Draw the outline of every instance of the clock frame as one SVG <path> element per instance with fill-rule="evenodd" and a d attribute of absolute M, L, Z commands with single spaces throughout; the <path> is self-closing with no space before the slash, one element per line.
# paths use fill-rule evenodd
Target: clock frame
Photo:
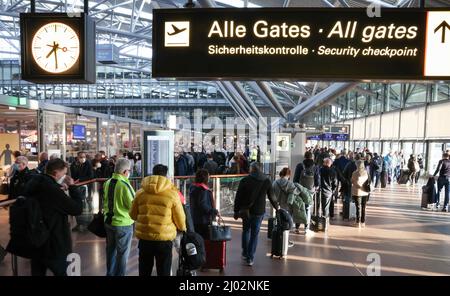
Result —
<path fill-rule="evenodd" d="M 22 79 L 36 83 L 44 83 L 48 84 L 57 83 L 73 83 L 82 84 L 95 83 L 96 79 L 95 37 L 95 22 L 84 13 L 69 15 L 66 13 L 20 13 L 20 20 L 21 42 L 21 65 Z M 40 28 L 47 24 L 56 22 L 64 24 L 71 27 L 78 36 L 80 42 L 79 55 L 78 59 L 73 66 L 66 71 L 58 73 L 54 73 L 46 71 L 37 64 L 33 57 L 32 48 L 32 41 L 34 36 Z"/>

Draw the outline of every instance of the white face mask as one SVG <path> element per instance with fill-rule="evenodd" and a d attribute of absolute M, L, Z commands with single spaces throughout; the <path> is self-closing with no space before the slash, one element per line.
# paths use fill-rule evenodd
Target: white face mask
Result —
<path fill-rule="evenodd" d="M 99 161 L 96 165 L 97 168 L 100 168 L 101 167 L 101 163 Z"/>
<path fill-rule="evenodd" d="M 58 178 L 57 183 L 61 185 L 63 184 L 66 177 L 66 175 L 64 175 L 59 179 Z"/>
<path fill-rule="evenodd" d="M 80 163 L 82 163 L 82 164 L 86 162 L 86 158 L 80 158 Z"/>

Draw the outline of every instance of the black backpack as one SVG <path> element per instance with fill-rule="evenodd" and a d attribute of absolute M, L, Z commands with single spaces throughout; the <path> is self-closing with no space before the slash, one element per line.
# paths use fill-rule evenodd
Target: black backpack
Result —
<path fill-rule="evenodd" d="M 197 233 L 193 232 L 185 232 L 182 237 L 180 246 L 181 250 L 181 261 L 180 265 L 182 265 L 184 270 L 194 270 L 200 268 L 206 261 L 206 256 L 203 238 Z"/>
<path fill-rule="evenodd" d="M 311 191 L 314 191 L 314 181 L 315 171 L 315 167 L 313 164 L 312 166 L 306 167 L 305 166 L 300 175 L 300 185 L 301 185 Z"/>
<path fill-rule="evenodd" d="M 44 220 L 39 202 L 36 198 L 21 196 L 17 198 L 16 202 L 11 205 L 9 218 L 10 228 L 10 240 L 7 247 L 7 251 L 17 256 L 28 258 L 32 258 L 36 250 L 44 245 L 48 240 L 50 231 Z"/>
<path fill-rule="evenodd" d="M 292 229 L 294 223 L 292 217 L 288 211 L 282 208 L 278 209 L 276 214 L 277 218 L 277 225 L 279 225 L 282 231 Z"/>

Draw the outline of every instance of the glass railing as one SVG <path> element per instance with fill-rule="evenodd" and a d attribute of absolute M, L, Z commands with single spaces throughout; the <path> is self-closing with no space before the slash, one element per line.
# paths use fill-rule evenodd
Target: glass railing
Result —
<path fill-rule="evenodd" d="M 234 211 L 233 209 L 234 205 L 234 201 L 238 187 L 240 182 L 247 174 L 240 174 L 238 175 L 216 175 L 210 176 L 208 187 L 210 188 L 213 193 L 215 204 L 215 206 L 223 216 L 232 216 Z M 186 176 L 184 177 L 174 177 L 175 184 L 179 189 L 181 193 L 185 196 L 187 205 L 190 202 L 189 197 L 189 191 L 190 185 L 194 182 L 195 176 Z"/>

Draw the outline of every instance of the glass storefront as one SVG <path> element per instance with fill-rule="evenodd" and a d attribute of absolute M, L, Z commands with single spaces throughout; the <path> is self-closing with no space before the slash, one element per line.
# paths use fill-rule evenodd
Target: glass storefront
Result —
<path fill-rule="evenodd" d="M 78 115 L 68 114 L 66 117 L 67 150 L 67 158 L 75 157 L 78 151 L 83 151 L 92 155 L 96 154 L 97 146 L 97 137 L 96 118 Z"/>

